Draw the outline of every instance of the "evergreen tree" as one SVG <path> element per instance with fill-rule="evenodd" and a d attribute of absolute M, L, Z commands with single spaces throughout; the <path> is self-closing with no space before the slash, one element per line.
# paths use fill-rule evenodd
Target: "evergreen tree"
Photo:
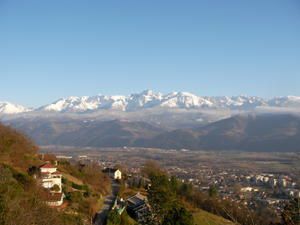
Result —
<path fill-rule="evenodd" d="M 111 210 L 113 211 L 110 211 L 109 215 L 108 213 L 107 225 L 120 225 L 121 223 L 121 218 L 116 210 Z"/>
<path fill-rule="evenodd" d="M 295 198 L 290 201 L 285 208 L 282 214 L 282 218 L 284 222 L 284 225 L 300 225 L 300 202 L 299 198 Z"/>
<path fill-rule="evenodd" d="M 212 197 L 216 197 L 218 193 L 217 189 L 215 185 L 211 185 L 213 186 L 210 186 L 209 191 L 209 196 Z"/>
<path fill-rule="evenodd" d="M 187 211 L 183 206 L 179 205 L 174 205 L 168 212 L 163 221 L 162 225 L 193 225 L 193 221 L 192 214 Z"/>
<path fill-rule="evenodd" d="M 148 224 L 155 225 L 193 225 L 193 218 L 191 214 L 185 209 L 177 195 L 179 184 L 176 178 L 172 176 L 171 180 L 161 169 L 155 170 L 153 166 L 149 171 L 148 175 L 151 181 L 151 185 L 148 191 L 148 197 L 149 203 L 151 207 L 151 215 L 152 213 L 151 222 Z"/>

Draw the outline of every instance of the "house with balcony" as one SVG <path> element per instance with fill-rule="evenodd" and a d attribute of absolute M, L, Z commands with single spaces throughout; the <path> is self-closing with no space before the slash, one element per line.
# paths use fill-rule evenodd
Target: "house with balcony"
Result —
<path fill-rule="evenodd" d="M 59 171 L 58 172 L 56 167 L 49 163 L 46 163 L 40 167 L 40 179 L 41 185 L 45 190 L 45 199 L 46 203 L 50 206 L 60 206 L 64 203 L 63 202 L 64 195 L 62 191 L 62 175 Z"/>

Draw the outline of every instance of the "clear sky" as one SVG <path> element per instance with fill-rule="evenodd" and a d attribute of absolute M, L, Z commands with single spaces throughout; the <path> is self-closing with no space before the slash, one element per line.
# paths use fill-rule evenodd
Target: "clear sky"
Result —
<path fill-rule="evenodd" d="M 242 94 L 269 97 L 281 95 L 300 95 L 300 0 L 294 0 L 225 0 L 108 0 L 104 1 L 60 0 L 43 1 L 39 0 L 0 0 L 0 99 L 29 106 L 37 106 L 51 102 L 60 97 L 73 95 L 124 94 L 150 89 L 161 92 L 180 91 L 189 91 L 199 95 L 235 95 Z"/>

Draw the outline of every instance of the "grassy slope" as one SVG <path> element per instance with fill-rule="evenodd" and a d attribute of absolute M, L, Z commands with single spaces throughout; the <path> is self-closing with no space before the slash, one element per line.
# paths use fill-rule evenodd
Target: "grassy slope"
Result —
<path fill-rule="evenodd" d="M 83 181 L 67 173 L 63 173 L 65 172 L 62 173 L 63 177 L 72 182 L 79 185 L 83 185 Z"/>
<path fill-rule="evenodd" d="M 196 225 L 234 225 L 234 223 L 216 215 L 210 213 L 202 210 L 198 210 L 197 212 L 193 213 L 195 224 Z"/>

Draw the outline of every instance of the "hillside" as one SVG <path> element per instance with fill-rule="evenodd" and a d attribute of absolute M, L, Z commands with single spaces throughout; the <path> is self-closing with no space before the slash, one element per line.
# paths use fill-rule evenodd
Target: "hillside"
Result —
<path fill-rule="evenodd" d="M 90 224 L 90 220 L 95 214 L 101 205 L 99 203 L 101 195 L 109 192 L 109 179 L 101 172 L 101 168 L 91 165 L 85 167 L 74 165 L 64 162 L 59 163 L 59 170 L 63 172 L 66 176 L 63 180 L 63 191 L 66 197 L 63 206 L 60 206 L 65 210 L 57 210 L 48 206 L 45 201 L 49 196 L 49 192 L 41 186 L 39 177 L 40 175 L 39 166 L 45 164 L 37 155 L 37 147 L 28 139 L 23 135 L 10 128 L 0 124 L 0 225 L 30 225 L 34 224 L 43 225 L 81 225 Z"/>
<path fill-rule="evenodd" d="M 48 207 L 42 200 L 43 192 L 36 183 L 36 180 L 31 177 L 27 172 L 29 168 L 40 163 L 40 162 L 36 155 L 37 149 L 34 144 L 21 134 L 8 127 L 6 127 L 0 124 L 0 206 L 0 224 L 7 225 L 30 225 L 34 224 L 53 225 L 69 225 L 76 224 L 76 219 L 59 212 Z"/>
<path fill-rule="evenodd" d="M 150 140 L 141 141 L 144 145 L 163 148 L 181 148 L 211 150 L 235 150 L 258 151 L 300 151 L 300 117 L 292 115 L 280 115 L 264 114 L 266 115 L 248 116 L 237 116 L 222 120 L 205 126 L 192 129 L 177 130 L 161 134 Z"/>
<path fill-rule="evenodd" d="M 24 171 L 26 169 L 30 166 L 38 164 L 36 156 L 38 147 L 31 141 L 23 135 L 19 133 L 15 130 L 9 127 L 0 124 L 0 160 L 1 164 L 9 165 Z"/>
<path fill-rule="evenodd" d="M 76 146 L 107 147 L 130 146 L 138 139 L 142 137 L 145 138 L 151 138 L 163 131 L 163 130 L 144 122 L 131 122 L 119 120 L 104 121 L 90 120 L 58 119 L 47 120 L 43 119 L 33 119 L 31 120 L 19 120 L 13 121 L 12 125 L 17 129 L 26 133 L 40 145 L 57 145 Z"/>
<path fill-rule="evenodd" d="M 195 225 L 234 225 L 234 223 L 230 221 L 218 216 L 205 211 L 199 209 L 198 211 L 193 213 L 193 214 Z"/>

